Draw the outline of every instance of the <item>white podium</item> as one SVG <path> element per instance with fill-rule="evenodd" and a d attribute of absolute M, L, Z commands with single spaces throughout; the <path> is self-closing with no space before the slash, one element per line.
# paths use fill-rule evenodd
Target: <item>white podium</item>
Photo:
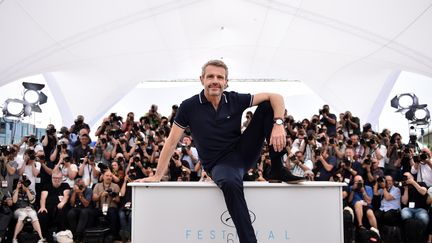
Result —
<path fill-rule="evenodd" d="M 239 243 L 234 225 L 226 208 L 222 192 L 213 182 L 162 182 L 158 183 L 128 183 L 132 188 L 132 243 L 206 243 L 210 242 L 219 243 Z M 323 182 L 304 182 L 293 185 L 282 183 L 254 182 L 244 182 L 245 195 L 256 235 L 259 243 L 273 242 L 271 243 L 293 242 L 297 243 L 320 242 L 343 243 L 342 188 L 345 183 Z"/>

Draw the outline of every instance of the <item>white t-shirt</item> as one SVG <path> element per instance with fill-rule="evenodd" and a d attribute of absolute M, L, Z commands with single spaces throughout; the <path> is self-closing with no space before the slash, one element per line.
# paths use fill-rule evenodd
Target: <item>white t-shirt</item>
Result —
<path fill-rule="evenodd" d="M 28 178 L 31 182 L 29 189 L 31 189 L 35 194 L 36 196 L 35 183 L 36 185 L 36 178 L 33 174 L 33 168 L 32 170 L 33 165 L 22 165 L 25 166 L 24 171 L 25 176 L 26 174 L 27 180 Z M 35 161 L 36 169 L 38 171 L 40 171 L 41 165 L 39 162 Z"/>
<path fill-rule="evenodd" d="M 416 170 L 414 166 L 411 167 L 411 173 L 413 174 L 417 174 L 417 182 L 423 182 L 428 186 L 426 187 L 431 187 L 432 185 L 432 170 L 428 164 L 421 164 L 420 162 L 419 166 L 419 170 Z"/>
<path fill-rule="evenodd" d="M 96 162 L 96 166 L 93 168 L 88 164 L 82 165 L 84 168 L 82 178 L 86 186 L 91 188 L 93 185 L 98 183 L 98 177 L 94 177 L 93 173 L 93 169 L 97 169 L 96 170 L 100 172 L 100 168 L 97 165 L 101 162 Z"/>
<path fill-rule="evenodd" d="M 63 178 L 63 182 L 68 183 L 71 188 L 73 188 L 74 184 L 74 180 L 70 179 L 68 175 L 68 169 L 65 167 L 63 167 L 61 171 L 62 171 Z M 75 164 L 71 164 L 69 168 L 69 169 L 73 171 L 78 172 L 78 169 L 76 165 Z"/>

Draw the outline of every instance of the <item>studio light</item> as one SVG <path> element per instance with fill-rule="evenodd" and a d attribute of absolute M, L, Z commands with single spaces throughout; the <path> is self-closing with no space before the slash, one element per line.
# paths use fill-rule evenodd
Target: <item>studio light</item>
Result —
<path fill-rule="evenodd" d="M 41 108 L 38 106 L 47 102 L 47 97 L 41 90 L 46 86 L 43 84 L 33 83 L 23 82 L 22 84 L 26 90 L 24 92 L 23 100 L 29 104 L 30 104 L 31 110 L 31 111 L 36 112 L 42 112 Z"/>
<path fill-rule="evenodd" d="M 426 125 L 430 123 L 430 112 L 427 107 L 427 105 L 417 105 L 419 106 L 414 106 L 409 109 L 410 110 L 406 112 L 405 116 L 408 120 L 412 121 L 411 124 L 420 125 Z"/>
<path fill-rule="evenodd" d="M 31 111 L 31 106 L 25 102 L 21 100 L 17 99 L 7 99 L 3 107 L 3 116 L 9 119 L 13 119 L 17 120 L 21 118 L 22 115 L 26 116 L 30 115 Z"/>
<path fill-rule="evenodd" d="M 414 106 L 418 106 L 418 99 L 416 95 L 412 93 L 403 93 L 405 94 L 396 95 L 391 101 L 391 107 L 398 109 L 397 112 L 401 112 L 406 111 L 411 107 Z"/>

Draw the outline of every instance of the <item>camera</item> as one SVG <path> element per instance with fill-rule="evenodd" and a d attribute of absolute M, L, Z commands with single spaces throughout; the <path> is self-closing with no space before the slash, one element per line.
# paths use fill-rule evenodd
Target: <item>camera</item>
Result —
<path fill-rule="evenodd" d="M 407 185 L 406 181 L 407 183 L 408 177 L 405 175 L 403 175 L 400 182 L 400 186 L 406 186 Z"/>
<path fill-rule="evenodd" d="M 386 182 L 385 177 L 383 176 L 381 176 L 377 178 L 377 182 L 380 183 Z"/>
<path fill-rule="evenodd" d="M 369 155 L 367 155 L 363 162 L 364 164 L 369 165 L 371 164 L 371 156 Z"/>
<path fill-rule="evenodd" d="M 46 130 L 47 135 L 54 135 L 56 133 L 56 129 L 52 127 L 51 127 L 47 129 Z"/>
<path fill-rule="evenodd" d="M 330 138 L 329 140 L 329 144 L 333 145 L 334 143 L 335 145 L 335 139 L 334 138 Z"/>
<path fill-rule="evenodd" d="M 429 157 L 428 153 L 424 152 L 423 152 L 419 155 L 420 161 L 424 161 L 428 159 Z"/>
<path fill-rule="evenodd" d="M 110 197 L 117 197 L 118 195 L 118 193 L 113 191 L 112 190 L 111 188 L 107 188 L 106 191 Z"/>
<path fill-rule="evenodd" d="M 101 172 L 103 172 L 109 169 L 108 166 L 103 163 L 98 163 L 97 165 Z"/>
<path fill-rule="evenodd" d="M 290 162 L 291 161 L 293 162 L 297 160 L 297 157 L 294 155 L 293 154 L 290 158 Z"/>
<path fill-rule="evenodd" d="M 129 169 L 128 173 L 128 177 L 132 180 L 135 180 L 136 178 L 136 170 L 134 166 L 130 166 Z"/>
<path fill-rule="evenodd" d="M 172 157 L 174 160 L 178 160 L 179 159 L 179 155 L 176 153 L 174 153 Z"/>
<path fill-rule="evenodd" d="M 346 113 L 343 117 L 344 120 L 348 120 L 349 119 L 349 115 L 347 114 Z"/>
<path fill-rule="evenodd" d="M 31 182 L 27 177 L 25 173 L 22 175 L 21 182 L 23 185 L 23 186 L 28 188 L 31 184 Z"/>
<path fill-rule="evenodd" d="M 322 151 L 321 152 L 321 148 L 317 148 L 314 150 L 315 156 L 320 156 Z"/>
<path fill-rule="evenodd" d="M 346 166 L 349 167 L 350 167 L 352 162 L 350 158 L 349 157 L 345 157 L 343 161 Z"/>
<path fill-rule="evenodd" d="M 140 157 L 135 155 L 133 158 L 133 160 L 135 163 L 139 163 L 141 160 L 141 158 Z"/>
<path fill-rule="evenodd" d="M 352 146 L 353 145 L 353 141 L 350 139 L 349 140 L 348 139 L 346 143 L 348 144 L 346 145 Z"/>
<path fill-rule="evenodd" d="M 413 161 L 416 163 L 420 163 L 421 159 L 420 161 L 420 156 L 418 155 L 414 155 L 413 157 Z"/>
<path fill-rule="evenodd" d="M 363 186 L 363 182 L 362 181 L 358 181 L 360 182 L 357 182 L 357 189 L 355 190 L 360 191 Z"/>
<path fill-rule="evenodd" d="M 80 185 L 78 186 L 79 190 L 84 190 L 85 186 L 84 185 Z"/>
<path fill-rule="evenodd" d="M 1 145 L 0 148 L 0 154 L 4 156 L 8 156 L 16 151 L 11 147 L 7 145 Z"/>
<path fill-rule="evenodd" d="M 181 177 L 182 181 L 188 181 L 187 174 L 187 170 L 183 168 L 181 173 Z"/>

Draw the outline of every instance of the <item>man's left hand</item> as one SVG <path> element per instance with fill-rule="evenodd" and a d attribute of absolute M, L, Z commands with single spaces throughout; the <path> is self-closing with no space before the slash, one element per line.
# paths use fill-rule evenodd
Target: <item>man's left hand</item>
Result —
<path fill-rule="evenodd" d="M 286 134 L 284 126 L 280 125 L 274 125 L 272 131 L 269 144 L 272 145 L 275 151 L 278 152 L 282 151 L 285 148 L 286 144 Z"/>

